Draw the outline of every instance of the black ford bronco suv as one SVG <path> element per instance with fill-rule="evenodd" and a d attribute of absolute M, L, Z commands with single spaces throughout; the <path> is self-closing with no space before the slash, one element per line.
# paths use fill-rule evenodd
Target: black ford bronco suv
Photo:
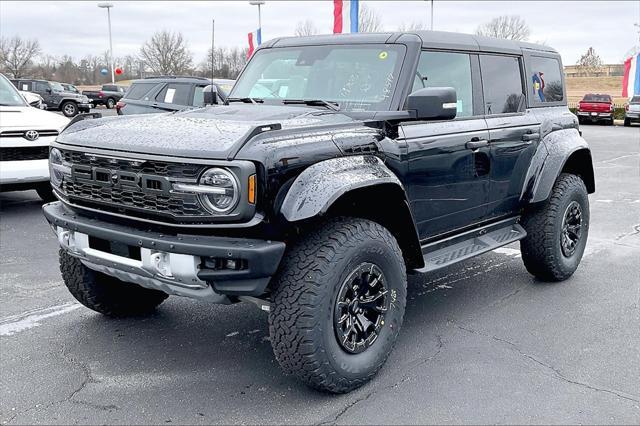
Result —
<path fill-rule="evenodd" d="M 526 269 L 543 281 L 561 281 L 572 275 L 583 256 L 589 227 L 589 196 L 595 185 L 590 151 L 578 128 L 577 118 L 568 110 L 560 55 L 549 47 L 452 33 L 417 32 L 337 35 L 276 39 L 263 44 L 250 59 L 225 103 L 176 113 L 83 120 L 70 125 L 57 139 L 50 151 L 51 182 L 60 201 L 44 205 L 44 214 L 59 236 L 61 273 L 70 292 L 84 305 L 110 317 L 148 313 L 172 294 L 217 303 L 253 302 L 269 314 L 269 327 L 274 354 L 283 369 L 318 389 L 344 393 L 366 383 L 383 365 L 401 329 L 406 302 L 407 274 L 428 273 L 519 240 Z"/>

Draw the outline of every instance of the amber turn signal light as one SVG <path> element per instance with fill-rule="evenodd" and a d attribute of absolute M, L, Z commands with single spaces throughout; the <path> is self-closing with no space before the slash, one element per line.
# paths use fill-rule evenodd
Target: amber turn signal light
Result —
<path fill-rule="evenodd" d="M 251 204 L 255 204 L 256 198 L 256 174 L 249 176 L 248 185 L 248 202 Z"/>

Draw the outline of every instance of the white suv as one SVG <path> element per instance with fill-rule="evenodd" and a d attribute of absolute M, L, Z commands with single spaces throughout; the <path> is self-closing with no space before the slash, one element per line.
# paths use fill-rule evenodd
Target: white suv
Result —
<path fill-rule="evenodd" d="M 0 191 L 36 189 L 40 197 L 46 201 L 54 200 L 49 181 L 48 157 L 49 145 L 69 122 L 68 118 L 32 107 L 28 104 L 18 91 L 4 75 L 0 74 Z"/>

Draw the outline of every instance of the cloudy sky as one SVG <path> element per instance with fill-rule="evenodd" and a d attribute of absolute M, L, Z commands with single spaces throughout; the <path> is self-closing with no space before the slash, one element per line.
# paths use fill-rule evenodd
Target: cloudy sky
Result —
<path fill-rule="evenodd" d="M 436 30 L 472 33 L 478 25 L 502 14 L 517 14 L 524 18 L 531 27 L 531 41 L 542 41 L 555 48 L 561 53 L 565 64 L 573 64 L 591 45 L 606 63 L 619 63 L 630 49 L 638 43 L 639 32 L 633 23 L 640 23 L 640 1 L 450 1 L 434 0 L 434 25 Z M 246 1 L 114 1 L 112 12 L 113 37 L 115 57 L 138 53 L 141 44 L 155 31 L 164 29 L 182 32 L 188 41 L 197 63 L 204 59 L 211 42 L 211 19 L 216 21 L 216 46 L 245 46 L 248 32 L 257 27 L 257 8 Z M 108 49 L 107 21 L 106 10 L 97 8 L 97 1 L 72 1 L 24 2 L 0 0 L 0 35 L 7 38 L 16 35 L 40 40 L 43 52 L 54 55 L 70 55 L 78 59 L 88 54 L 99 55 Z M 297 22 L 311 18 L 321 33 L 331 33 L 333 3 L 329 1 L 283 1 L 269 0 L 262 9 L 263 39 L 292 35 Z M 419 22 L 426 24 L 429 19 L 429 1 L 362 1 L 377 12 L 386 30 L 394 30 L 403 23 Z"/>

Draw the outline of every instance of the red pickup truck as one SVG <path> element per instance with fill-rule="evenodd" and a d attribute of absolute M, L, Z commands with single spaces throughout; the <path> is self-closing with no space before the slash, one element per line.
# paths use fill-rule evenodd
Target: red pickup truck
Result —
<path fill-rule="evenodd" d="M 613 125 L 614 121 L 614 108 L 612 96 L 605 94 L 586 94 L 583 99 L 578 103 L 577 114 L 580 124 L 583 124 L 588 121 L 592 122 L 601 121 L 606 121 L 609 125 Z"/>

